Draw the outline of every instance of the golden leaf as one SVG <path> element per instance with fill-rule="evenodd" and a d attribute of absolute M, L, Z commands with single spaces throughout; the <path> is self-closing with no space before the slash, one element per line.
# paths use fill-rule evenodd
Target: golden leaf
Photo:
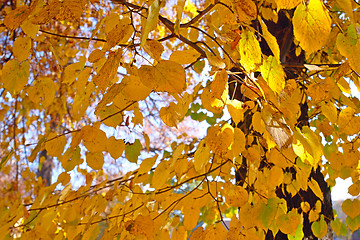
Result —
<path fill-rule="evenodd" d="M 186 204 L 183 208 L 184 221 L 183 221 L 185 229 L 188 230 L 193 230 L 195 227 L 198 221 L 200 214 L 200 208 L 192 206 L 195 205 L 189 201 L 189 204 Z"/>
<path fill-rule="evenodd" d="M 348 107 L 340 111 L 338 122 L 340 135 L 342 133 L 344 133 L 348 135 L 352 135 L 357 134 L 360 130 L 360 117 L 355 115 L 355 113 L 356 113 L 354 109 L 350 107 Z"/>
<path fill-rule="evenodd" d="M 29 7 L 27 6 L 20 6 L 18 7 L 7 14 L 4 20 L 4 22 L 5 26 L 11 30 L 13 30 L 19 27 L 24 20 L 28 17 L 29 13 Z"/>
<path fill-rule="evenodd" d="M 152 218 L 148 215 L 147 216 L 139 215 L 138 215 L 135 220 L 130 224 L 125 223 L 126 227 L 127 225 L 126 230 L 128 230 L 132 235 L 137 236 L 145 236 L 147 240 L 148 239 L 152 239 L 154 234 L 154 222 Z"/>
<path fill-rule="evenodd" d="M 349 63 L 352 69 L 358 72 L 360 72 L 360 43 L 358 39 L 358 36 L 357 31 L 355 26 L 351 24 L 348 28 L 346 32 L 347 33 L 339 33 L 336 40 L 336 45 L 340 53 L 349 60 Z"/>
<path fill-rule="evenodd" d="M 119 158 L 123 153 L 125 149 L 125 144 L 123 140 L 121 139 L 115 139 L 115 137 L 114 136 L 110 136 L 112 137 L 108 138 L 106 145 L 106 150 L 110 153 L 111 157 L 115 159 L 115 160 Z"/>
<path fill-rule="evenodd" d="M 283 169 L 275 165 L 270 169 L 269 176 L 269 183 L 274 187 L 278 186 L 283 182 L 284 178 Z"/>
<path fill-rule="evenodd" d="M 327 224 L 324 219 L 324 216 L 322 215 L 319 221 L 312 223 L 311 228 L 311 229 L 314 234 L 314 236 L 318 238 L 319 239 L 323 238 L 327 233 L 328 232 L 328 228 Z"/>
<path fill-rule="evenodd" d="M 236 125 L 241 121 L 243 121 L 244 117 L 244 112 L 243 103 L 236 99 L 232 100 L 228 100 L 226 103 L 227 107 L 232 119 Z"/>
<path fill-rule="evenodd" d="M 210 148 L 206 145 L 206 140 L 204 139 L 202 140 L 201 140 L 195 153 L 194 158 L 194 166 L 196 171 L 201 172 L 203 172 L 200 170 L 202 170 L 206 163 L 210 161 L 210 156 L 211 156 L 210 152 Z"/>
<path fill-rule="evenodd" d="M 171 61 L 165 60 L 161 60 L 155 67 L 155 76 L 156 86 L 155 91 L 162 91 L 172 93 L 181 93 L 185 90 L 186 86 L 186 77 L 184 68 L 179 64 Z"/>
<path fill-rule="evenodd" d="M 277 225 L 278 225 L 280 230 L 285 234 L 289 234 L 294 235 L 300 222 L 301 216 L 302 215 L 298 214 L 296 209 L 292 209 L 291 211 L 285 214 L 280 215 L 276 220 Z"/>
<path fill-rule="evenodd" d="M 214 113 L 221 113 L 225 105 L 225 101 L 218 99 L 211 93 L 208 87 L 206 88 L 204 88 L 202 93 L 200 97 L 201 99 L 201 101 L 205 109 Z"/>
<path fill-rule="evenodd" d="M 126 43 L 133 33 L 133 30 L 131 24 L 131 20 L 128 18 L 122 18 L 112 29 L 112 30 L 107 33 L 106 36 L 107 43 L 109 48 L 116 46 L 118 44 L 122 44 Z"/>
<path fill-rule="evenodd" d="M 145 45 L 148 35 L 156 26 L 158 22 L 158 18 L 160 9 L 161 1 L 159 0 L 154 0 L 149 8 L 147 19 L 144 27 L 143 27 L 141 39 L 141 44 L 139 45 L 143 46 Z"/>
<path fill-rule="evenodd" d="M 19 37 L 14 41 L 13 48 L 13 53 L 16 58 L 19 62 L 21 62 L 25 60 L 29 57 L 31 48 L 31 39 L 28 37 Z"/>
<path fill-rule="evenodd" d="M 285 74 L 283 69 L 280 63 L 272 56 L 268 56 L 263 63 L 264 64 L 260 66 L 262 76 L 266 81 L 268 85 L 275 93 L 280 94 L 281 92 L 285 87 Z"/>
<path fill-rule="evenodd" d="M 221 99 L 224 101 L 226 100 L 228 93 L 228 76 L 225 69 L 220 70 L 222 71 L 216 73 L 214 77 L 214 79 L 211 84 L 211 91 L 212 95 L 216 98 Z"/>
<path fill-rule="evenodd" d="M 170 170 L 172 170 L 168 167 L 170 162 L 162 160 L 156 168 L 153 175 L 151 183 L 151 186 L 156 189 L 160 189 L 168 182 L 170 175 Z"/>
<path fill-rule="evenodd" d="M 160 61 L 161 57 L 162 52 L 163 54 L 164 48 L 163 46 L 159 41 L 155 40 L 147 40 L 145 45 L 144 48 L 147 53 L 154 59 L 157 61 Z M 172 61 L 174 60 L 169 59 Z"/>
<path fill-rule="evenodd" d="M 346 199 L 342 204 L 342 209 L 344 213 L 348 216 L 353 219 L 358 216 L 360 215 L 360 201 L 356 198 L 352 200 L 350 199 Z"/>
<path fill-rule="evenodd" d="M 295 38 L 299 41 L 300 46 L 309 53 L 316 51 L 323 47 L 327 40 L 330 34 L 331 28 L 331 20 L 327 11 L 320 0 L 310 0 L 308 5 L 301 4 L 296 8 L 293 19 L 294 33 Z"/>
<path fill-rule="evenodd" d="M 315 179 L 312 179 L 308 181 L 308 185 L 313 192 L 317 197 L 323 201 L 324 198 L 323 193 L 318 183 Z"/>
<path fill-rule="evenodd" d="M 175 51 L 172 53 L 169 60 L 181 64 L 190 64 L 196 61 L 200 57 L 200 53 L 194 49 L 186 49 L 188 50 Z"/>
<path fill-rule="evenodd" d="M 126 76 L 122 79 L 121 84 L 123 86 L 123 90 L 122 91 L 125 97 L 126 98 L 132 101 L 136 101 L 143 100 L 151 93 L 152 89 L 145 85 L 143 83 L 139 77 L 137 76 L 129 75 L 131 76 Z"/>
<path fill-rule="evenodd" d="M 331 102 L 321 102 L 320 104 L 322 113 L 323 113 L 331 123 L 335 124 L 337 121 L 338 115 L 337 117 L 338 112 L 336 106 Z"/>
<path fill-rule="evenodd" d="M 93 77 L 93 80 L 96 85 L 103 91 L 108 87 L 113 79 L 116 75 L 119 64 L 121 59 L 122 53 L 121 49 L 120 49 L 115 52 L 109 51 L 109 56 L 105 63 L 100 70 L 97 75 Z"/>
<path fill-rule="evenodd" d="M 78 62 L 76 62 L 69 65 L 64 69 L 64 73 L 63 75 L 62 82 L 69 85 L 73 83 L 78 76 L 82 71 L 83 70 L 85 65 L 86 60 L 84 57 Z"/>
<path fill-rule="evenodd" d="M 245 149 L 245 142 L 246 144 L 245 134 L 238 128 L 234 128 L 234 138 L 232 146 L 231 144 L 232 157 L 236 157 L 240 155 Z"/>
<path fill-rule="evenodd" d="M 222 154 L 227 151 L 229 147 L 230 147 L 234 140 L 234 129 L 229 123 L 225 124 L 220 128 L 219 126 L 213 126 L 209 128 L 207 134 L 206 139 L 206 143 L 210 148 L 211 150 L 217 154 Z"/>
<path fill-rule="evenodd" d="M 104 157 L 102 152 L 86 152 L 86 159 L 87 165 L 91 168 L 95 170 L 99 170 L 102 169 L 104 162 Z"/>
<path fill-rule="evenodd" d="M 88 126 L 84 126 L 81 130 L 82 137 L 84 146 L 91 152 L 101 152 L 106 150 L 107 137 L 106 136 L 105 132 L 104 132 L 97 127 L 96 126 L 92 126 L 86 125 Z"/>
<path fill-rule="evenodd" d="M 137 176 L 138 174 L 138 176 L 142 174 L 146 173 L 150 171 L 154 165 L 158 157 L 158 155 L 156 155 L 153 157 L 144 159 L 141 164 L 138 170 Z"/>
<path fill-rule="evenodd" d="M 275 58 L 279 63 L 280 61 L 280 49 L 276 38 L 269 32 L 267 27 L 265 23 L 261 20 L 260 19 L 260 23 L 263 36 L 271 50 Z M 287 0 L 284 1 L 288 2 Z M 300 0 L 299 1 L 300 3 Z"/>
<path fill-rule="evenodd" d="M 253 0 L 232 0 L 232 3 L 236 18 L 237 18 L 238 22 L 242 22 L 256 19 L 257 15 L 257 7 Z"/>
<path fill-rule="evenodd" d="M 30 20 L 25 20 L 21 25 L 21 29 L 23 30 L 26 35 L 33 39 L 35 39 L 38 32 L 41 26 L 33 24 Z"/>
<path fill-rule="evenodd" d="M 177 125 L 181 119 L 182 117 L 180 113 L 179 114 L 178 104 L 177 106 L 174 102 L 170 102 L 169 106 L 167 107 L 162 107 L 159 112 L 159 114 L 163 122 L 170 127 L 177 127 Z"/>
<path fill-rule="evenodd" d="M 223 193 L 225 197 L 226 201 L 226 203 L 233 207 L 241 207 L 245 205 L 248 201 L 248 193 L 243 187 L 234 185 L 235 184 L 230 183 L 226 183 L 224 186 Z"/>
<path fill-rule="evenodd" d="M 47 140 L 45 143 L 45 149 L 47 150 L 47 154 L 54 157 L 60 157 L 62 154 L 64 150 L 65 144 L 66 146 L 67 141 L 64 135 L 62 135 L 58 136 L 57 133 L 53 132 L 52 133 L 51 132 L 47 138 Z"/>
<path fill-rule="evenodd" d="M 118 126 L 123 122 L 123 113 L 119 111 L 121 110 L 113 104 L 111 104 L 100 109 L 96 109 L 95 114 L 100 117 L 101 120 L 105 125 L 116 128 Z"/>
<path fill-rule="evenodd" d="M 241 38 L 238 45 L 237 44 L 237 48 L 240 54 L 240 62 L 247 72 L 251 72 L 257 69 L 258 69 L 258 65 L 260 65 L 262 60 L 262 56 L 261 49 L 259 43 L 254 34 L 250 31 L 243 31 L 241 34 Z M 270 60 L 267 65 L 272 64 Z"/>
<path fill-rule="evenodd" d="M 20 63 L 16 60 L 13 59 L 7 62 L 6 62 L 2 69 L 2 72 L 1 81 L 6 90 L 10 92 L 13 96 L 13 97 L 21 91 L 27 83 L 30 72 L 30 66 L 28 62 L 27 61 Z"/>
<path fill-rule="evenodd" d="M 277 9 L 292 9 L 299 5 L 301 2 L 301 0 L 276 0 Z"/>
<path fill-rule="evenodd" d="M 96 50 L 92 51 L 88 58 L 88 61 L 92 63 L 94 63 L 101 59 L 105 55 L 104 52 L 103 52 L 99 49 L 94 49 Z"/>

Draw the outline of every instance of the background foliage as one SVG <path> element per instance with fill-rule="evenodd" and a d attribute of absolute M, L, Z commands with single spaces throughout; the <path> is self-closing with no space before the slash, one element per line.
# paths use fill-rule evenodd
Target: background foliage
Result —
<path fill-rule="evenodd" d="M 180 0 L 176 1 L 146 0 L 2 0 L 0 6 L 0 65 L 0 130 L 0 165 L 1 177 L 0 206 L 1 232 L 3 238 L 68 239 L 176 239 L 260 239 L 318 237 L 328 236 L 331 228 L 338 236 L 360 228 L 360 200 L 348 199 L 341 206 L 347 217 L 345 222 L 334 218 L 327 186 L 334 186 L 336 178 L 352 178 L 349 194 L 355 197 L 360 193 L 359 168 L 360 105 L 358 97 L 352 95 L 352 89 L 359 87 L 360 56 L 358 3 L 353 0 L 320 1 L 280 0 Z M 223 226 L 224 218 L 231 219 L 230 226 Z"/>

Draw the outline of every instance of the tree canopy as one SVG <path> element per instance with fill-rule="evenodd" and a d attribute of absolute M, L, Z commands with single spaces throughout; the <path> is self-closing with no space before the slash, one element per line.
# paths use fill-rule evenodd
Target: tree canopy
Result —
<path fill-rule="evenodd" d="M 360 88 L 359 2 L 353 0 L 184 0 L 170 1 L 158 0 L 3 0 L 0 4 L 0 213 L 2 238 L 47 239 L 310 239 L 344 235 L 360 228 L 360 202 L 357 198 L 345 200 L 341 207 L 348 218 L 342 222 L 333 214 L 329 187 L 335 186 L 337 178 L 353 180 L 348 192 L 355 197 L 360 193 L 359 149 L 360 145 L 360 102 L 355 90 Z"/>

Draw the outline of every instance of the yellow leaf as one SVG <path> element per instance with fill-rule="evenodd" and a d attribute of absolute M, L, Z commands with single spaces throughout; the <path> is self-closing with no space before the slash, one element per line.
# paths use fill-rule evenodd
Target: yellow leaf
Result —
<path fill-rule="evenodd" d="M 236 157 L 240 155 L 245 149 L 245 145 L 246 141 L 244 133 L 238 128 L 234 128 L 234 138 L 233 143 L 231 146 L 232 153 L 232 157 Z"/>
<path fill-rule="evenodd" d="M 349 60 L 349 63 L 352 69 L 358 72 L 360 71 L 360 60 L 359 56 L 360 52 L 360 44 L 358 40 L 358 36 L 356 28 L 358 28 L 351 24 L 350 24 L 346 32 L 344 33 L 339 33 L 336 40 L 336 45 L 340 53 Z"/>
<path fill-rule="evenodd" d="M 133 163 L 137 163 L 138 159 L 139 156 L 142 149 L 142 145 L 138 138 L 136 139 L 134 143 L 130 144 L 126 144 L 125 151 L 125 156 L 127 159 L 128 160 Z"/>
<path fill-rule="evenodd" d="M 232 0 L 233 10 L 234 8 L 235 15 L 239 23 L 240 22 L 247 21 L 256 19 L 257 15 L 257 7 L 253 0 Z"/>
<path fill-rule="evenodd" d="M 21 62 L 25 60 L 29 57 L 31 48 L 31 41 L 30 37 L 19 37 L 14 41 L 13 48 L 13 53 L 16 58 L 19 62 Z"/>
<path fill-rule="evenodd" d="M 86 152 L 86 161 L 88 166 L 95 170 L 99 170 L 102 169 L 104 162 L 104 157 L 102 152 Z"/>
<path fill-rule="evenodd" d="M 118 44 L 125 44 L 131 36 L 133 33 L 133 29 L 131 25 L 131 21 L 129 18 L 125 17 L 121 19 L 119 17 L 119 19 L 118 23 L 114 26 L 112 28 L 106 35 L 107 45 L 108 43 L 108 48 L 112 48 Z M 108 23 L 110 22 L 105 22 Z"/>
<path fill-rule="evenodd" d="M 152 179 L 151 186 L 156 189 L 160 189 L 168 182 L 170 175 L 170 171 L 171 169 L 167 166 L 169 165 L 168 161 L 162 160 L 156 168 L 153 175 Z"/>
<path fill-rule="evenodd" d="M 150 139 L 148 135 L 144 132 L 143 131 L 143 136 L 144 138 L 147 151 L 149 152 L 150 143 Z"/>
<path fill-rule="evenodd" d="M 344 11 L 348 17 L 349 17 L 352 22 L 354 22 L 354 15 L 353 11 L 352 2 L 351 0 L 337 0 L 335 1 L 336 3 L 336 7 L 337 5 L 340 9 L 344 10 Z"/>
<path fill-rule="evenodd" d="M 111 105 L 105 106 L 106 107 L 100 109 L 96 109 L 95 114 L 100 117 L 101 120 L 105 125 L 116 128 L 118 126 L 123 122 L 123 114 L 120 109 L 112 104 Z"/>
<path fill-rule="evenodd" d="M 322 113 L 326 116 L 329 121 L 334 124 L 337 122 L 337 109 L 333 102 L 321 102 L 321 109 Z"/>
<path fill-rule="evenodd" d="M 306 213 L 310 211 L 310 204 L 307 202 L 301 202 L 301 208 L 304 213 Z"/>
<path fill-rule="evenodd" d="M 195 205 L 191 202 L 189 202 L 189 203 L 185 205 L 182 212 L 183 212 L 184 216 L 184 221 L 183 221 L 185 229 L 187 230 L 191 230 L 192 231 L 195 227 L 198 221 L 200 214 L 200 208 L 192 206 Z M 200 227 L 201 229 L 203 228 L 201 227 Z M 195 237 L 194 239 L 196 239 Z"/>
<path fill-rule="evenodd" d="M 323 201 L 324 197 L 321 189 L 319 185 L 315 179 L 312 179 L 308 181 L 308 185 L 315 195 Z"/>
<path fill-rule="evenodd" d="M 252 125 L 255 131 L 256 131 L 262 134 L 265 130 L 265 125 L 263 119 L 262 121 L 261 113 L 259 112 L 255 112 L 252 119 Z"/>
<path fill-rule="evenodd" d="M 311 229 L 314 234 L 314 236 L 320 239 L 324 237 L 326 234 L 328 229 L 327 228 L 327 224 L 324 219 L 324 216 L 322 215 L 319 221 L 312 223 L 311 228 Z"/>
<path fill-rule="evenodd" d="M 224 69 L 226 66 L 225 62 L 218 56 L 214 55 L 212 54 L 214 53 L 210 53 L 206 52 L 206 56 L 208 61 L 210 65 L 216 67 L 220 69 Z"/>
<path fill-rule="evenodd" d="M 20 63 L 16 60 L 13 59 L 7 62 L 6 62 L 2 69 L 2 72 L 1 81 L 6 90 L 10 92 L 13 96 L 13 97 L 21 91 L 25 86 L 27 84 L 30 72 L 30 66 L 28 62 L 27 61 Z"/>
<path fill-rule="evenodd" d="M 147 19 L 144 27 L 143 28 L 141 39 L 141 44 L 139 45 L 143 46 L 145 45 L 148 35 L 156 26 L 158 22 L 158 18 L 160 9 L 161 1 L 159 0 L 154 0 L 149 8 Z"/>
<path fill-rule="evenodd" d="M 143 235 L 148 239 L 152 239 L 154 234 L 154 222 L 152 218 L 148 215 L 147 216 L 139 215 L 138 215 L 135 220 L 133 225 L 132 226 L 130 231 L 131 233 L 132 234 L 136 236 Z"/>
<path fill-rule="evenodd" d="M 106 136 L 105 132 L 104 132 L 97 127 L 93 126 L 84 126 L 81 130 L 82 137 L 84 146 L 91 152 L 101 152 L 106 150 L 107 137 Z"/>
<path fill-rule="evenodd" d="M 65 67 L 64 74 L 62 80 L 63 83 L 68 84 L 72 84 L 82 71 L 84 68 L 86 60 L 87 59 L 83 58 L 78 62 L 76 62 L 69 65 Z"/>
<path fill-rule="evenodd" d="M 271 50 L 274 55 L 275 59 L 279 62 L 280 62 L 280 50 L 279 46 L 277 42 L 277 39 L 269 32 L 267 27 L 265 23 L 261 20 L 260 19 L 260 23 L 263 36 L 269 46 Z M 284 0 L 287 2 L 290 2 L 286 0 Z M 299 4 L 300 2 L 302 0 L 299 0 Z"/>
<path fill-rule="evenodd" d="M 283 69 L 280 63 L 272 56 L 268 56 L 265 60 L 263 64 L 260 68 L 261 69 L 261 73 L 263 77 L 266 81 L 268 85 L 275 93 L 280 94 L 283 89 L 284 89 L 285 85 L 285 74 Z"/>
<path fill-rule="evenodd" d="M 21 25 L 21 29 L 23 30 L 26 35 L 33 39 L 35 39 L 38 32 L 41 26 L 33 24 L 30 20 L 25 20 Z"/>
<path fill-rule="evenodd" d="M 357 134 L 360 130 L 360 118 L 359 116 L 355 116 L 355 112 L 356 113 L 354 109 L 350 107 L 347 107 L 340 112 L 338 120 L 339 130 L 340 134 L 344 133 L 348 135 L 352 135 Z"/>
<path fill-rule="evenodd" d="M 217 114 L 221 113 L 225 105 L 225 101 L 218 99 L 211 93 L 208 87 L 207 87 L 205 88 L 204 88 L 202 93 L 200 97 L 201 99 L 201 101 L 205 109 L 214 113 Z"/>
<path fill-rule="evenodd" d="M 269 175 L 269 182 L 271 185 L 272 186 L 278 186 L 283 182 L 284 176 L 282 168 L 281 168 L 277 166 L 273 166 L 270 170 Z"/>
<path fill-rule="evenodd" d="M 360 202 L 359 200 L 355 198 L 356 199 L 350 200 L 351 199 L 346 199 L 342 204 L 342 209 L 344 213 L 348 216 L 353 219 L 360 215 Z"/>
<path fill-rule="evenodd" d="M 144 48 L 147 53 L 154 59 L 157 61 L 160 61 L 161 57 L 162 52 L 163 54 L 164 48 L 163 46 L 159 41 L 155 40 L 147 40 L 145 45 Z"/>
<path fill-rule="evenodd" d="M 243 187 L 234 185 L 235 184 L 230 183 L 226 183 L 224 186 L 223 193 L 225 197 L 226 201 L 227 204 L 232 207 L 241 207 L 245 205 L 248 201 L 248 193 Z"/>
<path fill-rule="evenodd" d="M 210 160 L 210 156 L 211 156 L 210 152 L 210 148 L 206 145 L 206 140 L 204 139 L 202 140 L 201 140 L 195 153 L 194 158 L 194 165 L 195 169 L 197 172 L 201 172 L 201 171 L 207 162 L 208 163 Z"/>
<path fill-rule="evenodd" d="M 158 155 L 156 155 L 153 157 L 144 159 L 141 164 L 138 170 L 137 176 L 138 174 L 138 176 L 142 174 L 146 173 L 150 171 L 154 165 L 157 159 Z"/>
<path fill-rule="evenodd" d="M 211 84 L 211 91 L 214 97 L 223 100 L 224 102 L 228 94 L 228 76 L 225 69 L 220 70 L 222 71 L 216 73 L 214 77 L 214 79 Z M 223 97 L 224 95 L 225 93 L 225 98 Z"/>
<path fill-rule="evenodd" d="M 299 5 L 301 2 L 301 0 L 276 0 L 277 9 L 292 9 Z"/>
<path fill-rule="evenodd" d="M 234 128 L 229 124 L 224 124 L 224 126 L 220 128 L 219 126 L 213 126 L 208 129 L 206 138 L 206 142 L 212 151 L 218 154 L 222 154 L 227 151 L 233 142 L 234 138 Z"/>
<path fill-rule="evenodd" d="M 322 1 L 318 0 L 310 0 L 308 5 L 301 4 L 296 8 L 293 19 L 294 33 L 295 38 L 299 41 L 300 46 L 309 53 L 316 51 L 323 47 L 327 40 L 330 34 L 331 28 L 331 20 L 329 16 L 327 11 L 323 5 Z"/>
<path fill-rule="evenodd" d="M 298 226 L 300 223 L 301 215 L 297 213 L 297 209 L 292 209 L 291 211 L 285 214 L 280 215 L 276 220 L 277 225 L 278 225 L 280 230 L 285 234 L 289 234 L 294 235 L 296 231 Z"/>
<path fill-rule="evenodd" d="M 243 103 L 238 100 L 234 99 L 235 100 L 228 100 L 226 103 L 227 107 L 232 119 L 236 125 L 241 121 L 243 121 L 244 117 L 244 114 Z"/>
<path fill-rule="evenodd" d="M 92 51 L 88 58 L 88 61 L 92 63 L 96 62 L 101 59 L 105 55 L 104 52 L 103 52 L 99 49 L 94 49 L 96 50 Z"/>
<path fill-rule="evenodd" d="M 306 126 L 302 128 L 302 132 L 298 129 L 294 132 L 294 136 L 297 140 L 297 142 L 292 145 L 295 153 L 305 162 L 305 161 L 309 162 L 312 166 L 316 166 L 320 160 L 322 155 L 322 151 L 321 144 L 319 138 L 309 127 Z"/>
<path fill-rule="evenodd" d="M 112 51 L 109 52 L 109 56 L 105 63 L 100 70 L 97 75 L 93 77 L 93 79 L 94 83 L 98 86 L 100 90 L 104 91 L 110 84 L 113 79 L 116 75 L 122 54 L 121 48 L 120 50 L 119 48 L 116 52 L 112 52 Z"/>
<path fill-rule="evenodd" d="M 9 12 L 6 16 L 4 20 L 4 22 L 5 26 L 11 30 L 13 30 L 19 27 L 23 21 L 27 18 L 30 12 L 28 6 L 20 6 L 15 9 Z"/>
<path fill-rule="evenodd" d="M 200 53 L 197 51 L 193 49 L 186 49 L 188 50 L 175 51 L 172 53 L 169 59 L 171 61 L 181 64 L 190 64 L 196 61 L 200 57 Z"/>
<path fill-rule="evenodd" d="M 115 139 L 115 137 L 114 136 L 110 136 L 112 137 L 108 138 L 106 145 L 106 149 L 110 154 L 112 158 L 117 159 L 122 155 L 124 150 L 125 150 L 125 144 L 123 140 L 121 139 Z"/>
<path fill-rule="evenodd" d="M 176 228 L 175 228 L 173 232 L 172 233 L 172 239 L 175 240 L 185 240 L 189 239 L 187 237 L 187 231 L 186 231 L 184 226 L 180 226 Z"/>
<path fill-rule="evenodd" d="M 165 91 L 171 93 L 181 93 L 185 90 L 186 86 L 186 77 L 184 68 L 179 64 L 171 61 L 165 60 L 161 60 L 155 67 L 155 80 L 157 84 L 156 85 L 155 91 Z M 146 83 L 143 84 L 146 85 Z"/>
<path fill-rule="evenodd" d="M 259 43 L 254 34 L 250 31 L 243 31 L 241 34 L 241 38 L 238 45 L 237 44 L 237 48 L 240 54 L 240 62 L 247 72 L 252 72 L 257 69 L 259 68 L 257 67 L 261 64 L 262 58 L 261 59 L 262 55 L 261 49 Z M 268 66 L 271 62 L 267 64 Z"/>
<path fill-rule="evenodd" d="M 174 102 L 170 102 L 169 106 L 167 107 L 163 107 L 161 108 L 159 113 L 160 117 L 165 124 L 171 127 L 177 127 L 177 125 L 183 116 L 179 113 L 178 104 L 177 106 Z"/>
<path fill-rule="evenodd" d="M 135 101 L 143 100 L 151 93 L 152 89 L 145 85 L 143 83 L 139 77 L 137 76 L 129 75 L 131 76 L 125 76 L 122 81 L 120 85 L 124 86 L 122 91 L 125 97 L 130 100 Z"/>
<path fill-rule="evenodd" d="M 50 133 L 45 144 L 45 149 L 47 150 L 47 154 L 51 156 L 58 157 L 60 157 L 62 154 L 64 150 L 65 144 L 66 146 L 67 141 L 64 135 L 58 136 L 57 133 L 53 132 L 51 133 Z"/>

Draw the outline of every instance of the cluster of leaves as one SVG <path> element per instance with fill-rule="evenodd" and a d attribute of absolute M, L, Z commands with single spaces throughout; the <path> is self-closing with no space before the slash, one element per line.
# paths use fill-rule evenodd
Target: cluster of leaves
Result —
<path fill-rule="evenodd" d="M 348 192 L 355 197 L 360 193 L 359 162 L 360 101 L 351 94 L 350 83 L 359 88 L 360 56 L 358 3 L 350 0 L 325 1 L 315 0 L 221 0 L 209 1 L 115 0 L 111 2 L 100 0 L 19 0 L 2 2 L 1 8 L 0 42 L 1 69 L 0 74 L 1 100 L 0 120 L 1 132 L 1 157 L 0 168 L 5 184 L 1 187 L 0 214 L 0 232 L 6 237 L 65 239 L 83 238 L 156 239 L 216 238 L 225 239 L 264 239 L 268 231 L 281 232 L 291 238 L 302 239 L 303 214 L 308 214 L 313 234 L 320 238 L 326 235 L 329 225 L 337 235 L 360 228 L 359 200 L 344 201 L 343 210 L 348 215 L 346 223 L 325 218 L 320 212 L 325 202 L 321 187 L 309 174 L 320 167 L 330 186 L 334 186 L 336 178 L 353 178 Z M 187 120 L 189 116 L 199 122 L 206 121 L 210 125 L 203 139 L 184 139 L 181 133 L 175 134 L 178 140 L 163 143 L 164 149 L 154 148 L 156 143 L 151 132 L 144 132 L 150 117 L 169 126 L 156 134 L 167 134 Z M 279 11 L 285 12 L 293 25 L 295 53 L 305 52 L 306 65 L 281 64 L 283 47 L 268 29 L 271 23 L 277 23 Z M 37 179 L 31 163 L 37 160 L 38 153 L 44 150 L 59 161 L 61 172 L 56 181 L 46 188 L 41 178 Z M 293 196 L 309 189 L 319 198 L 314 207 L 304 200 L 299 208 L 289 208 L 288 203 L 276 194 L 278 189 Z M 106 160 L 111 164 L 119 157 L 136 164 L 137 169 L 112 179 L 103 169 Z M 233 67 L 241 69 L 244 79 L 239 80 L 244 102 L 229 97 L 228 75 Z M 238 128 L 221 118 L 226 108 L 235 124 L 245 121 L 250 112 L 253 116 L 247 130 Z M 300 104 L 308 104 L 310 125 L 299 128 L 297 120 L 301 114 Z M 235 185 L 234 169 L 241 168 L 245 158 L 247 174 L 242 185 Z M 286 128 L 289 139 L 280 142 L 273 133 L 274 128 Z M 86 183 L 73 189 L 75 170 L 84 176 Z M 273 54 L 269 56 L 262 53 L 259 40 L 266 41 Z M 294 79 L 287 79 L 285 69 L 298 69 L 301 73 Z M 230 228 L 223 225 L 224 217 L 231 219 Z M 261 31 L 252 25 L 250 21 L 258 21 Z M 255 72 L 261 72 L 256 81 L 251 75 Z M 193 231 L 199 222 L 207 225 Z M 295 175 L 289 172 L 289 168 L 295 169 Z"/>

